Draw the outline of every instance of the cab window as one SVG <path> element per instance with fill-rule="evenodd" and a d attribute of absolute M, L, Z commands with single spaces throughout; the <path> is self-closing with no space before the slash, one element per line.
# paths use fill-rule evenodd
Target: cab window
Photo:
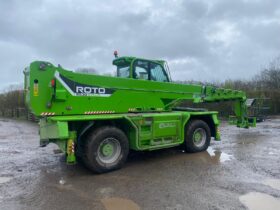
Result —
<path fill-rule="evenodd" d="M 168 80 L 167 76 L 164 70 L 161 65 L 160 65 L 156 63 L 150 63 L 150 72 L 151 80 L 163 82 L 167 82 Z"/>
<path fill-rule="evenodd" d="M 149 78 L 149 63 L 146 61 L 137 60 L 134 64 L 134 67 L 133 76 L 135 79 L 148 80 Z"/>
<path fill-rule="evenodd" d="M 117 71 L 117 76 L 120 77 L 125 78 L 129 78 L 130 74 L 130 67 L 128 66 L 118 66 Z"/>

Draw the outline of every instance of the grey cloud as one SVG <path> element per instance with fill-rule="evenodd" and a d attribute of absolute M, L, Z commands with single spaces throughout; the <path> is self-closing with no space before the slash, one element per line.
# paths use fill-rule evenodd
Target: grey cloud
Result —
<path fill-rule="evenodd" d="M 280 2 L 275 0 L 266 1 L 246 0 L 226 1 L 222 0 L 208 1 L 204 0 L 196 1 L 192 0 L 132 1 L 119 0 L 97 1 L 84 0 L 79 2 L 67 0 L 29 0 L 25 1 L 17 0 L 8 1 L 0 0 L 0 43 L 1 81 L 5 81 L 5 85 L 23 81 L 21 70 L 33 60 L 48 60 L 56 64 L 60 63 L 65 67 L 72 69 L 80 67 L 93 67 L 102 73 L 109 72 L 114 70 L 111 64 L 113 58 L 112 53 L 115 49 L 119 50 L 121 55 L 129 55 L 150 58 L 163 58 L 169 60 L 172 75 L 174 79 L 213 80 L 223 80 L 229 78 L 248 78 L 258 72 L 262 66 L 275 56 L 279 55 L 280 43 L 278 36 L 280 31 Z"/>
<path fill-rule="evenodd" d="M 247 19 L 265 17 L 270 17 L 274 15 L 279 9 L 280 3 L 278 0 L 268 0 L 264 1 L 260 0 L 233 0 L 235 1 L 227 0 L 219 0 L 213 2 L 217 2 L 212 5 L 212 9 L 209 13 L 209 17 L 216 18 L 221 18 L 236 19 L 236 20 L 244 18 Z"/>
<path fill-rule="evenodd" d="M 208 14 L 209 8 L 209 3 L 202 1 L 198 1 L 192 0 L 190 1 L 184 1 L 182 4 L 183 11 L 181 12 L 185 13 L 185 17 L 189 19 L 195 20 L 199 20 L 199 19 L 204 17 Z"/>

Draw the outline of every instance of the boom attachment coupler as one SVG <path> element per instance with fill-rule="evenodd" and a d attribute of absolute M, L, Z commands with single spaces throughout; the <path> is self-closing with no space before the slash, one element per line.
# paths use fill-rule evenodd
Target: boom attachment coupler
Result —
<path fill-rule="evenodd" d="M 238 127 L 243 128 L 256 127 L 256 118 L 254 117 L 249 117 L 248 114 L 248 108 L 246 104 L 246 101 L 242 100 L 243 101 L 236 101 L 234 104 L 234 108 L 235 116 L 229 116 L 229 123 Z"/>

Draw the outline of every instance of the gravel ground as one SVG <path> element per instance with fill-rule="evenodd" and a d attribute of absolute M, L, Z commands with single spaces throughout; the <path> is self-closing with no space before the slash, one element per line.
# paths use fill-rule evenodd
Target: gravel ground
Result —
<path fill-rule="evenodd" d="M 51 144 L 44 148 L 39 147 L 38 127 L 35 123 L 5 119 L 0 119 L 0 210 L 35 209 L 62 209 L 133 210 L 137 209 L 180 210 L 188 209 L 192 210 L 244 209 L 256 210 L 263 209 L 280 210 L 280 117 L 258 124 L 257 128 L 241 129 L 223 123 L 221 127 L 222 141 L 218 142 L 212 141 L 208 150 L 202 153 L 192 154 L 186 153 L 179 148 L 175 148 L 145 153 L 134 153 L 130 155 L 127 163 L 123 169 L 109 173 L 100 175 L 93 174 L 79 165 L 69 166 L 65 165 L 63 154 L 55 154 L 56 146 Z"/>

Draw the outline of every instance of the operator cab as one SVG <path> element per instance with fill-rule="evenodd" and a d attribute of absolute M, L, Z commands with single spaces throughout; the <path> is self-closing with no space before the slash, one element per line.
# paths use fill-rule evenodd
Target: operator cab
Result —
<path fill-rule="evenodd" d="M 162 82 L 171 82 L 168 66 L 166 62 L 161 60 L 150 60 L 133 57 L 118 57 L 116 52 L 114 52 L 116 58 L 113 61 L 113 65 L 117 66 L 117 77 L 128 78 L 138 79 L 143 80 L 148 80 Z"/>

